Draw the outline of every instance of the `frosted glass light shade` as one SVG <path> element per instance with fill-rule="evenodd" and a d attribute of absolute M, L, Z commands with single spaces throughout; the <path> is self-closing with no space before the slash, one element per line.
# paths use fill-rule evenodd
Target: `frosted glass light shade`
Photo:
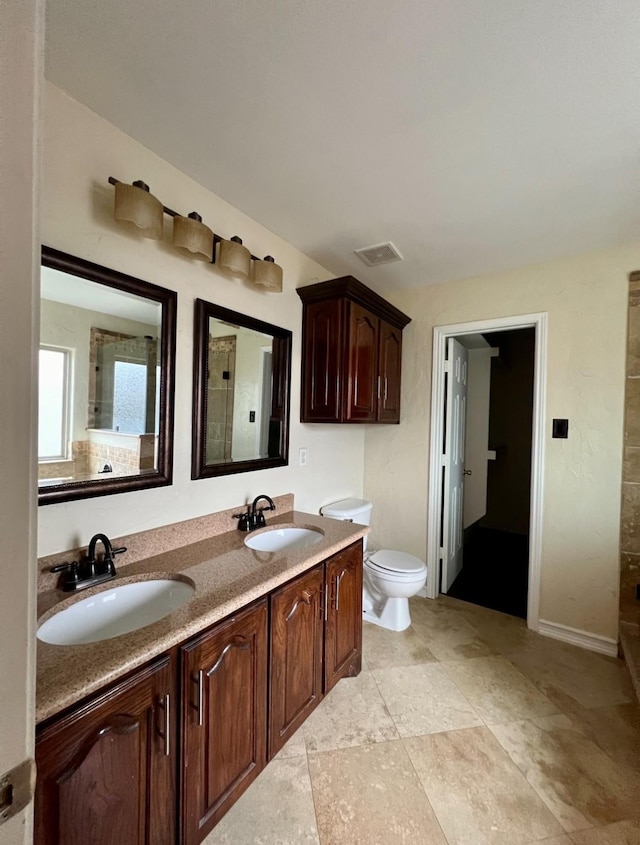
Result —
<path fill-rule="evenodd" d="M 163 204 L 149 192 L 149 187 L 143 182 L 137 181 L 132 184 L 118 182 L 115 186 L 114 218 L 121 224 L 132 230 L 137 234 L 147 238 L 161 240 L 163 232 Z"/>
<path fill-rule="evenodd" d="M 223 239 L 220 243 L 218 262 L 221 270 L 234 277 L 248 280 L 251 267 L 251 254 L 249 250 L 242 245 L 242 241 L 239 237 L 235 236 L 228 240 Z"/>
<path fill-rule="evenodd" d="M 267 290 L 273 292 L 282 292 L 283 271 L 281 267 L 275 263 L 274 257 L 267 256 L 262 260 L 257 260 L 253 261 L 253 283 L 263 287 Z"/>
<path fill-rule="evenodd" d="M 201 216 L 195 212 L 191 212 L 188 217 L 176 216 L 173 221 L 173 245 L 177 250 L 191 258 L 211 262 L 213 256 L 214 234 L 212 230 L 202 222 Z"/>

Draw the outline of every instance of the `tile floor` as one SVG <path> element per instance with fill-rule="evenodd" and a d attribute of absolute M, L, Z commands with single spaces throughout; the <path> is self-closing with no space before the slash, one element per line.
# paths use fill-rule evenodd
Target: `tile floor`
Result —
<path fill-rule="evenodd" d="M 442 596 L 438 601 L 411 600 L 412 628 L 398 635 L 365 623 L 363 672 L 357 679 L 343 679 L 205 841 L 207 845 L 296 845 L 303 842 L 319 845 L 401 845 L 529 845 L 640 845 L 640 710 L 623 663 L 530 633 L 522 620 Z"/>

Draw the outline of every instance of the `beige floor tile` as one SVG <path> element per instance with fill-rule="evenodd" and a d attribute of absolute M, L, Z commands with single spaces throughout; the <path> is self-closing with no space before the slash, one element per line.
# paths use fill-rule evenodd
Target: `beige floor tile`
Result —
<path fill-rule="evenodd" d="M 621 770 L 608 756 L 580 731 L 575 728 L 567 716 L 561 715 L 533 720 L 494 725 L 490 729 L 518 767 L 562 824 L 566 831 L 570 832 L 640 816 L 640 781 L 631 772 Z"/>
<path fill-rule="evenodd" d="M 323 753 L 309 754 L 309 765 L 321 844 L 326 845 L 391 845 L 448 845 L 405 749 L 399 741 Z"/>
<path fill-rule="evenodd" d="M 450 845 L 519 845 L 561 834 L 562 828 L 486 727 L 481 727 L 403 740 L 437 817 Z"/>
<path fill-rule="evenodd" d="M 425 641 L 412 627 L 402 632 L 396 632 L 390 631 L 373 624 L 365 623 L 363 627 L 363 656 L 369 669 L 380 669 L 397 666 L 416 665 L 437 660 L 426 645 Z"/>
<path fill-rule="evenodd" d="M 422 640 L 437 660 L 458 660 L 491 655 L 498 653 L 465 619 L 463 615 L 457 610 L 452 610 L 446 607 L 431 608 L 429 605 L 416 613 L 412 608 L 412 627 L 415 632 Z"/>
<path fill-rule="evenodd" d="M 640 706 L 636 704 L 627 704 L 593 709 L 581 708 L 567 714 L 574 726 L 578 727 L 597 745 L 602 749 L 620 766 L 625 767 L 640 775 Z"/>
<path fill-rule="evenodd" d="M 553 704 L 505 658 L 500 656 L 492 656 L 463 661 L 445 662 L 441 664 L 446 671 L 471 703 L 478 714 L 486 723 L 493 723 L 556 714 L 559 709 Z"/>
<path fill-rule="evenodd" d="M 284 759 L 290 757 L 298 757 L 306 754 L 306 745 L 303 731 L 300 727 L 285 744 L 281 750 L 277 753 L 273 759 Z"/>
<path fill-rule="evenodd" d="M 372 674 L 400 736 L 406 737 L 481 725 L 482 721 L 470 703 L 440 665 L 432 663 L 424 665 L 375 670 Z"/>
<path fill-rule="evenodd" d="M 634 698 L 628 675 L 623 661 L 598 654 L 544 637 L 536 637 L 504 654 L 537 688 L 564 711 L 574 709 L 578 705 L 582 707 L 600 707 L 630 703 Z"/>
<path fill-rule="evenodd" d="M 526 620 L 469 603 L 461 603 L 465 606 L 459 611 L 464 619 L 479 633 L 484 641 L 488 643 L 498 652 L 504 653 L 524 644 L 541 636 L 529 630 L 525 621 Z"/>
<path fill-rule="evenodd" d="M 562 835 L 556 837 L 546 838 L 542 840 L 533 840 L 526 845 L 573 845 L 572 841 L 568 835 Z"/>
<path fill-rule="evenodd" d="M 364 670 L 357 678 L 343 678 L 311 715 L 298 732 L 304 736 L 307 751 L 323 751 L 375 743 L 398 738 L 398 732 L 370 672 Z"/>
<path fill-rule="evenodd" d="M 292 758 L 274 759 L 231 809 L 202 845 L 297 845 L 301 843 L 319 843 L 311 785 L 306 756 Z"/>
<path fill-rule="evenodd" d="M 640 845 L 640 824 L 636 821 L 623 821 L 608 826 L 575 833 L 571 835 L 572 842 L 576 845 Z"/>

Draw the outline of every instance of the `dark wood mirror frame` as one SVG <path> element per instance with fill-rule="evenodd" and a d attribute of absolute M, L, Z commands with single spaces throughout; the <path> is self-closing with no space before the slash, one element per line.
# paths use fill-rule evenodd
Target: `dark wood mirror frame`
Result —
<path fill-rule="evenodd" d="M 50 268 L 153 301 L 161 306 L 160 354 L 159 363 L 161 368 L 160 385 L 157 466 L 154 470 L 144 471 L 136 475 L 66 482 L 48 486 L 39 487 L 38 505 L 50 504 L 170 485 L 172 481 L 173 467 L 174 401 L 177 293 L 176 292 L 48 247 L 42 246 L 42 266 Z"/>
<path fill-rule="evenodd" d="M 192 456 L 192 479 L 207 478 L 288 465 L 289 445 L 290 390 L 292 335 L 290 331 L 197 298 L 195 306 L 194 349 L 194 390 Z M 209 322 L 212 318 L 268 335 L 273 338 L 272 353 L 272 387 L 271 410 L 269 421 L 269 457 L 216 463 L 206 463 L 207 430 L 207 389 L 209 342 Z"/>

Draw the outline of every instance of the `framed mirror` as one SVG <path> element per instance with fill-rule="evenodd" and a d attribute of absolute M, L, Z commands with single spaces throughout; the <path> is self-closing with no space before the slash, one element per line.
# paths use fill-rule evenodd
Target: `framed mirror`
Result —
<path fill-rule="evenodd" d="M 195 305 L 194 386 L 193 442 L 192 453 L 192 479 L 198 479 L 286 465 L 288 461 L 291 353 L 292 335 L 289 331 L 197 298 Z"/>
<path fill-rule="evenodd" d="M 43 505 L 171 484 L 172 473 L 176 315 L 176 292 L 43 246 L 41 274 L 41 313 L 39 366 L 39 427 L 38 434 L 39 504 Z"/>

